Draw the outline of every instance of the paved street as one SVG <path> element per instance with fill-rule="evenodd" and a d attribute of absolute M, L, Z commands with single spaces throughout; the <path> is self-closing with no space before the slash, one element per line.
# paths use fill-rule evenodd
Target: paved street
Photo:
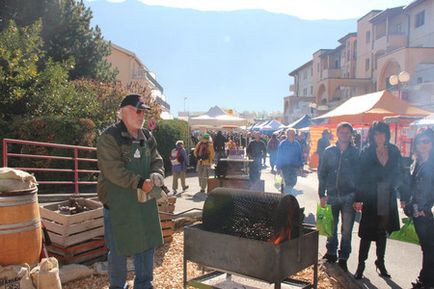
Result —
<path fill-rule="evenodd" d="M 374 262 L 376 258 L 375 255 L 375 243 L 372 243 L 365 273 L 366 278 L 361 281 L 364 288 L 410 288 L 411 282 L 415 280 L 421 267 L 422 254 L 419 246 L 407 243 L 392 240 L 388 240 L 386 255 L 386 266 L 389 272 L 393 277 L 389 280 L 379 277 L 375 270 Z M 305 177 L 299 177 L 298 182 L 295 188 L 299 193 L 297 196 L 300 206 L 305 208 L 306 222 L 315 223 L 316 206 L 318 201 L 317 191 L 318 183 L 316 173 L 312 172 Z M 198 180 L 194 173 L 189 173 L 187 183 L 190 187 L 187 191 L 178 196 L 175 213 L 178 213 L 191 208 L 202 208 L 206 195 L 199 193 Z M 359 243 L 358 230 L 358 217 L 353 230 L 353 248 L 352 253 L 348 262 L 349 272 L 354 273 L 357 266 L 357 259 Z M 269 169 L 263 169 L 261 178 L 265 180 L 265 191 L 279 193 L 274 187 L 274 176 L 270 173 Z M 321 236 L 320 239 L 320 255 L 322 256 L 325 252 L 325 246 L 326 238 Z M 166 178 L 166 185 L 171 189 L 172 177 Z M 402 217 L 404 216 L 401 211 Z"/>

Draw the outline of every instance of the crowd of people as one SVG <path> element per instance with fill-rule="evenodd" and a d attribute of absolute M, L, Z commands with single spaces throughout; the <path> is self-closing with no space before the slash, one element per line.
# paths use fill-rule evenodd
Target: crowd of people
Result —
<path fill-rule="evenodd" d="M 390 279 L 390 274 L 386 268 L 385 255 L 387 237 L 391 232 L 399 230 L 397 198 L 401 201 L 400 206 L 413 221 L 423 254 L 422 269 L 417 280 L 413 284 L 413 288 L 434 288 L 434 222 L 432 209 L 434 202 L 434 132 L 430 129 L 419 131 L 415 138 L 415 159 L 409 171 L 405 169 L 399 149 L 390 142 L 390 127 L 383 122 L 374 122 L 369 130 L 368 144 L 361 149 L 351 123 L 343 122 L 337 126 L 337 144 L 331 144 L 331 133 L 326 129 L 317 145 L 319 160 L 318 176 L 319 182 L 318 192 L 321 206 L 331 206 L 334 221 L 333 234 L 327 240 L 327 252 L 324 257 L 329 262 L 337 262 L 344 271 L 348 271 L 347 261 L 351 253 L 351 240 L 356 211 L 362 214 L 359 229 L 360 245 L 358 255 L 358 266 L 354 275 L 355 279 L 362 279 L 371 242 L 376 241 L 376 259 L 374 263 L 380 275 Z M 101 171 L 98 182 L 98 196 L 103 204 L 105 238 L 109 252 L 108 256 L 110 288 L 124 288 L 127 275 L 126 261 L 128 256 L 133 256 L 135 268 L 134 288 L 152 289 L 154 250 L 163 243 L 156 200 L 166 197 L 164 190 L 164 173 L 163 160 L 158 151 L 156 142 L 151 132 L 143 128 L 146 111 L 150 109 L 139 94 L 129 94 L 120 103 L 119 122 L 105 130 L 98 139 L 97 148 L 98 165 Z M 271 172 L 282 175 L 285 186 L 283 194 L 291 194 L 309 154 L 308 135 L 298 133 L 293 129 L 288 129 L 279 135 L 266 136 L 254 131 L 248 139 L 237 133 L 227 134 L 220 131 L 204 133 L 198 138 L 192 137 L 201 193 L 205 192 L 212 164 L 222 158 L 245 151 L 250 161 L 250 182 L 254 183 L 259 180 L 268 153 L 270 160 Z M 179 179 L 183 191 L 187 190 L 186 173 L 189 157 L 182 140 L 178 140 L 169 156 L 172 166 L 173 182 L 172 186 L 173 194 L 177 193 Z M 339 220 L 341 220 L 341 238 L 339 246 L 338 234 Z"/>
<path fill-rule="evenodd" d="M 337 126 L 337 142 L 333 145 L 327 144 L 328 132 L 323 132 L 323 137 L 318 144 L 318 151 L 320 158 L 320 165 L 318 171 L 320 204 L 324 208 L 328 203 L 331 207 L 334 221 L 333 235 L 327 239 L 327 252 L 324 257 L 327 261 L 332 263 L 337 262 L 344 271 L 348 272 L 347 261 L 351 252 L 352 231 L 356 212 L 361 212 L 361 219 L 358 234 L 360 238 L 360 243 L 358 255 L 358 266 L 354 276 L 357 280 L 363 278 L 365 263 L 368 257 L 371 242 L 376 242 L 376 259 L 374 263 L 379 275 L 385 278 L 391 278 L 385 264 L 385 255 L 387 238 L 391 233 L 400 229 L 397 199 L 400 198 L 400 206 L 409 217 L 413 219 L 423 254 L 422 269 L 412 288 L 434 288 L 434 222 L 432 209 L 434 202 L 434 152 L 433 148 L 434 132 L 430 129 L 421 130 L 415 137 L 415 159 L 409 171 L 404 167 L 400 151 L 396 146 L 390 143 L 390 128 L 385 122 L 374 122 L 368 132 L 368 143 L 360 152 L 355 146 L 352 138 L 353 130 L 351 124 L 343 122 Z M 338 225 L 341 219 L 341 235 L 340 246 L 338 240 Z"/>

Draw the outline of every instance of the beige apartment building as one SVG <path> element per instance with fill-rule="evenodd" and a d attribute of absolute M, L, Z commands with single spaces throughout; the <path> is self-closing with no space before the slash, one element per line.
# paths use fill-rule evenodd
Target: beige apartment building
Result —
<path fill-rule="evenodd" d="M 316 103 L 315 102 L 314 92 L 313 69 L 313 61 L 309 61 L 295 70 L 288 75 L 294 77 L 294 84 L 290 86 L 290 91 L 294 92 L 294 96 L 288 96 L 284 98 L 284 122 L 289 123 L 306 114 L 311 114 L 312 104 Z"/>
<path fill-rule="evenodd" d="M 143 64 L 136 54 L 111 42 L 111 53 L 106 59 L 119 71 L 116 79 L 125 85 L 128 85 L 136 83 L 140 85 L 150 85 L 152 95 L 157 103 L 161 105 L 164 111 L 170 111 L 170 105 L 166 101 L 163 88 L 156 79 L 154 73 L 150 72 L 148 68 Z"/>
<path fill-rule="evenodd" d="M 389 89 L 395 92 L 396 96 L 423 107 L 434 109 L 434 0 L 417 0 L 404 7 L 396 7 L 384 10 L 372 10 L 358 20 L 356 33 L 350 33 L 338 40 L 340 45 L 334 49 L 321 49 L 314 53 L 310 61 L 289 73 L 294 79 L 294 84 L 290 87 L 294 95 L 284 98 L 284 114 L 286 119 L 293 119 L 300 116 L 298 109 L 300 103 L 306 96 L 304 92 L 306 85 L 313 87 L 313 93 L 307 95 L 314 98 L 314 103 L 310 104 L 312 115 L 319 115 L 334 108 L 350 97 L 380 90 Z M 398 75 L 403 71 L 409 72 L 410 78 L 409 82 L 393 86 L 388 83 L 391 75 Z M 312 67 L 312 73 L 308 84 L 302 80 L 306 67 Z"/>

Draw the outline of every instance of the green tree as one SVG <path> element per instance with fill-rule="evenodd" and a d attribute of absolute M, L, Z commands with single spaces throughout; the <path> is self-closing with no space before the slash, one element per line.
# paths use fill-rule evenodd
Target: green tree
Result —
<path fill-rule="evenodd" d="M 44 42 L 44 50 L 47 51 L 47 57 L 51 57 L 55 61 L 61 62 L 68 61 L 74 61 L 74 67 L 69 71 L 70 79 L 89 78 L 105 81 L 110 81 L 115 79 L 116 72 L 104 58 L 110 54 L 110 44 L 104 40 L 101 31 L 97 25 L 94 29 L 90 24 L 92 17 L 92 13 L 90 9 L 85 7 L 83 1 L 71 0 L 40 0 L 36 1 L 20 0 L 0 0 L 0 29 L 7 27 L 7 20 L 15 20 L 18 26 L 27 26 L 40 19 L 42 20 L 42 38 Z"/>
<path fill-rule="evenodd" d="M 53 75 L 49 75 L 51 70 L 57 70 L 62 69 L 56 64 L 48 63 L 46 72 L 39 70 L 38 63 L 44 54 L 42 50 L 42 41 L 39 35 L 41 28 L 40 22 L 35 23 L 34 25 L 22 28 L 18 28 L 12 20 L 8 27 L 0 33 L 0 114 L 2 118 L 10 119 L 12 115 L 23 115 L 37 110 L 38 100 L 42 88 L 41 77 L 44 73 L 44 79 L 57 78 Z M 52 90 L 48 86 L 44 90 Z"/>

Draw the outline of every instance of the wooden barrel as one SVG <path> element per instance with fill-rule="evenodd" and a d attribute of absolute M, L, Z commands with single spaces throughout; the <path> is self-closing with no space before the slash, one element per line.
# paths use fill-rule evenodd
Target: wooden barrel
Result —
<path fill-rule="evenodd" d="M 41 252 L 42 242 L 41 222 L 37 197 L 37 188 L 31 190 L 10 192 L 0 192 L 0 265 L 11 265 L 27 263 L 31 265 L 37 263 Z"/>

